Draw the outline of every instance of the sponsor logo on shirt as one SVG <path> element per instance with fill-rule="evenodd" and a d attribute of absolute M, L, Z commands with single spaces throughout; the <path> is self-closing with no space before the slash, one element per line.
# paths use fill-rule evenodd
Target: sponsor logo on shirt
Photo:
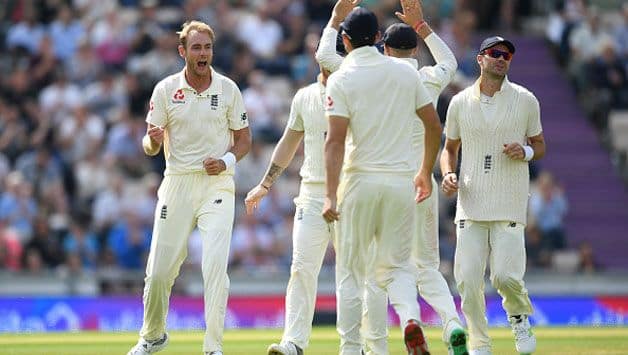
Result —
<path fill-rule="evenodd" d="M 212 111 L 213 110 L 217 110 L 219 102 L 219 100 L 218 95 L 211 95 L 210 99 L 211 101 L 210 106 Z"/>
<path fill-rule="evenodd" d="M 173 97 L 172 102 L 174 104 L 184 104 L 185 102 L 185 95 L 182 89 L 178 89 L 175 93 Z"/>
<path fill-rule="evenodd" d="M 327 110 L 332 110 L 334 105 L 334 103 L 333 99 L 329 96 L 327 96 L 325 105 Z"/>
<path fill-rule="evenodd" d="M 163 205 L 161 209 L 160 216 L 161 219 L 166 219 L 167 217 L 167 206 L 165 205 Z"/>

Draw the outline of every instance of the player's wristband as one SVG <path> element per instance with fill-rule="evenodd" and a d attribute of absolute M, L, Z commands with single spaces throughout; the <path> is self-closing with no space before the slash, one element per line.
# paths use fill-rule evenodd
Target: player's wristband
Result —
<path fill-rule="evenodd" d="M 534 151 L 532 147 L 527 145 L 524 145 L 523 148 L 525 154 L 524 159 L 526 161 L 531 161 L 534 156 Z"/>
<path fill-rule="evenodd" d="M 236 159 L 235 155 L 231 152 L 227 152 L 220 158 L 225 164 L 227 170 L 233 167 L 236 163 Z"/>
<path fill-rule="evenodd" d="M 413 26 L 414 31 L 418 33 L 420 29 L 426 25 L 428 24 L 423 20 L 421 20 Z"/>

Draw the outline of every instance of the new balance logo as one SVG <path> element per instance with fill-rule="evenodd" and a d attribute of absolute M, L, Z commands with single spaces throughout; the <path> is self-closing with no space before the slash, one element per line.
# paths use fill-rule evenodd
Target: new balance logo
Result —
<path fill-rule="evenodd" d="M 514 228 L 516 227 L 517 223 L 515 222 L 511 222 L 509 225 L 509 227 Z"/>
<path fill-rule="evenodd" d="M 458 224 L 459 228 L 462 229 L 465 227 L 465 220 L 460 220 Z"/>
<path fill-rule="evenodd" d="M 211 95 L 211 101 L 210 106 L 212 110 L 217 110 L 219 101 L 218 100 L 218 95 Z"/>
<path fill-rule="evenodd" d="M 484 172 L 487 173 L 491 170 L 492 166 L 492 156 L 490 155 L 486 155 L 484 158 Z"/>
<path fill-rule="evenodd" d="M 222 203 L 222 199 L 217 199 L 212 203 L 216 204 L 220 204 Z"/>
<path fill-rule="evenodd" d="M 246 121 L 248 118 L 247 113 L 245 112 L 241 114 L 241 119 L 242 121 Z"/>
<path fill-rule="evenodd" d="M 300 207 L 297 211 L 297 220 L 302 220 L 303 218 L 303 209 L 301 208 Z"/>
<path fill-rule="evenodd" d="M 167 217 L 167 206 L 165 205 L 163 205 L 161 209 L 160 216 L 161 219 L 166 219 Z"/>

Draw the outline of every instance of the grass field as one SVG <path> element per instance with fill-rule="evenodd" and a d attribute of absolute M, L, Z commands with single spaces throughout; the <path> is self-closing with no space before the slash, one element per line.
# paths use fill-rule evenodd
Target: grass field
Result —
<path fill-rule="evenodd" d="M 81 332 L 82 333 L 0 334 L 0 355 L 124 355 L 137 339 L 137 335 L 133 333 L 115 333 Z M 591 355 L 628 354 L 628 328 L 535 328 L 539 345 L 537 355 L 575 355 L 582 354 Z M 225 334 L 224 349 L 226 355 L 264 354 L 269 343 L 276 342 L 281 335 L 281 330 L 227 330 Z M 160 355 L 178 355 L 201 354 L 202 332 L 172 332 L 170 345 Z M 313 332 L 310 347 L 306 350 L 306 355 L 326 355 L 337 354 L 338 344 L 338 335 L 332 327 L 316 327 Z M 508 328 L 491 329 L 493 341 L 493 354 L 498 355 L 516 354 L 512 337 Z M 430 327 L 427 332 L 432 355 L 443 355 L 447 353 L 440 339 L 440 329 Z M 400 329 L 391 329 L 390 355 L 403 355 Z"/>

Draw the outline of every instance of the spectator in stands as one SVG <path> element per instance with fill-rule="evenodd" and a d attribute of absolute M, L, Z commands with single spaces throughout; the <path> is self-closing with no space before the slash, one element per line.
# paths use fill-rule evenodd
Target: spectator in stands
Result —
<path fill-rule="evenodd" d="M 18 172 L 13 172 L 6 177 L 6 190 L 0 196 L 0 219 L 4 220 L 8 225 L 16 231 L 17 235 L 18 241 L 22 243 L 28 240 L 32 235 L 32 225 L 38 209 L 36 201 L 33 197 L 32 184 L 24 179 L 23 175 Z"/>
<path fill-rule="evenodd" d="M 628 68 L 617 53 L 614 42 L 609 41 L 602 45 L 601 54 L 595 58 L 593 62 L 587 67 L 592 91 L 589 93 L 599 98 L 598 105 L 605 108 L 604 113 L 606 118 L 610 108 L 615 108 L 624 109 L 628 108 Z"/>
<path fill-rule="evenodd" d="M 24 6 L 23 11 L 22 21 L 12 25 L 7 32 L 6 44 L 9 49 L 20 47 L 27 49 L 30 54 L 36 54 L 39 48 L 39 44 L 45 33 L 44 26 L 38 22 L 38 14 L 32 4 Z"/>
<path fill-rule="evenodd" d="M 113 253 L 119 265 L 126 269 L 141 270 L 145 265 L 150 246 L 151 234 L 151 228 L 147 225 L 143 223 L 134 206 L 128 206 L 124 210 L 123 216 L 111 229 L 108 236 L 108 247 Z"/>
<path fill-rule="evenodd" d="M 80 42 L 86 35 L 85 29 L 80 21 L 74 17 L 72 9 L 66 5 L 62 5 L 58 10 L 56 20 L 50 25 L 49 34 L 51 37 L 55 56 L 62 61 L 65 61 L 72 57 L 76 51 L 77 47 Z"/>
<path fill-rule="evenodd" d="M 97 266 L 99 249 L 98 241 L 95 235 L 89 230 L 87 221 L 77 217 L 71 224 L 69 233 L 64 238 L 63 247 L 68 259 L 67 260 L 71 270 L 77 267 L 81 269 L 93 269 Z"/>
<path fill-rule="evenodd" d="M 568 209 L 568 204 L 564 194 L 563 188 L 556 183 L 553 176 L 550 172 L 545 171 L 541 173 L 537 180 L 537 190 L 533 192 L 530 201 L 530 212 L 534 219 L 536 225 L 540 231 L 544 246 L 551 250 L 562 249 L 566 247 L 566 241 L 563 220 L 567 213 Z"/>
<path fill-rule="evenodd" d="M 573 30 L 569 39 L 569 44 L 571 52 L 570 57 L 570 61 L 568 70 L 578 89 L 583 89 L 586 85 L 585 76 L 581 75 L 584 71 L 585 66 L 601 54 L 602 46 L 613 39 L 602 25 L 599 12 L 594 6 L 588 10 L 586 21 Z"/>
<path fill-rule="evenodd" d="M 28 147 L 28 143 L 27 126 L 23 117 L 21 117 L 20 112 L 17 107 L 9 103 L 4 103 L 0 98 L 0 150 L 10 161 L 14 161 L 18 157 L 20 153 Z"/>
<path fill-rule="evenodd" d="M 11 227 L 6 219 L 0 217 L 0 270 L 19 271 L 21 268 L 22 246 L 20 242 L 18 233 Z"/>
<path fill-rule="evenodd" d="M 628 3 L 624 3 L 622 7 L 622 22 L 616 27 L 614 36 L 616 41 L 617 47 L 617 53 L 619 57 L 627 67 L 628 65 Z"/>
<path fill-rule="evenodd" d="M 595 273 L 599 268 L 593 254 L 593 250 L 591 246 L 588 242 L 584 242 L 579 245 L 578 250 L 580 261 L 578 267 L 579 272 L 588 274 Z"/>
<path fill-rule="evenodd" d="M 24 249 L 27 253 L 31 251 L 36 252 L 41 259 L 45 267 L 51 268 L 55 268 L 64 262 L 64 253 L 59 239 L 59 235 L 55 235 L 50 228 L 47 218 L 40 214 L 35 219 L 33 236 L 25 245 Z"/>

